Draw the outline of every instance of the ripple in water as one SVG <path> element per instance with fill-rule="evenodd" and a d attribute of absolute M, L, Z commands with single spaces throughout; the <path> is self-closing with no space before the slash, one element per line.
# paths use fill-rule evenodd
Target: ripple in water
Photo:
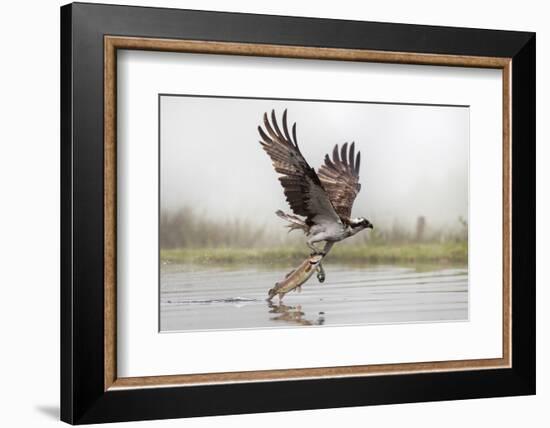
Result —
<path fill-rule="evenodd" d="M 267 270 L 261 267 L 238 270 L 207 270 L 180 265 L 162 267 L 161 276 L 160 308 L 161 331 L 215 330 L 365 324 L 456 321 L 468 320 L 468 268 L 449 268 L 419 272 L 411 268 L 384 266 L 364 268 L 331 265 L 326 267 L 327 275 L 326 281 L 321 285 L 314 276 L 302 288 L 302 293 L 292 292 L 285 296 L 283 302 L 266 302 L 267 292 L 281 277 L 281 269 Z"/>

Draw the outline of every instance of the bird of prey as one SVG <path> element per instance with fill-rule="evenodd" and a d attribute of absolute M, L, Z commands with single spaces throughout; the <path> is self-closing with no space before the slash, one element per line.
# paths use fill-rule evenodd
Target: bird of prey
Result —
<path fill-rule="evenodd" d="M 302 230 L 308 238 L 307 244 L 314 254 L 326 255 L 335 243 L 374 226 L 364 217 L 351 218 L 352 205 L 361 187 L 359 182 L 360 160 L 360 151 L 355 155 L 355 142 L 351 143 L 348 150 L 348 143 L 344 143 L 340 149 L 337 143 L 332 152 L 332 158 L 327 154 L 317 173 L 307 162 L 299 148 L 296 133 L 296 122 L 289 133 L 286 108 L 282 117 L 282 131 L 277 122 L 275 113 L 272 109 L 270 121 L 266 112 L 263 117 L 263 126 L 257 126 L 261 139 L 260 143 L 271 159 L 276 172 L 280 174 L 279 179 L 288 203 L 294 214 L 287 214 L 280 210 L 275 214 L 289 222 L 290 230 Z M 325 247 L 320 251 L 314 244 L 325 241 Z"/>

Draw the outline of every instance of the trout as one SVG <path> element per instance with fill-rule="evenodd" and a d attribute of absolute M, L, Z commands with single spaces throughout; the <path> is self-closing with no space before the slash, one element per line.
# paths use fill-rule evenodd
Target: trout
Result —
<path fill-rule="evenodd" d="M 301 286 L 312 276 L 315 271 L 319 269 L 321 260 L 323 259 L 324 255 L 320 254 L 315 254 L 310 256 L 305 260 L 295 269 L 289 272 L 283 281 L 277 282 L 273 288 L 268 291 L 268 297 L 267 301 L 271 301 L 275 295 L 279 295 L 279 301 L 283 300 L 284 295 L 294 290 L 301 291 Z"/>

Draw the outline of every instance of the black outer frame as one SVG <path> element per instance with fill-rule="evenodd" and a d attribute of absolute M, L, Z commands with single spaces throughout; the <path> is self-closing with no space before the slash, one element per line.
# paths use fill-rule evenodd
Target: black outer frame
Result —
<path fill-rule="evenodd" d="M 535 394 L 535 62 L 535 33 L 273 16 L 75 3 L 61 7 L 61 420 L 76 424 L 354 406 Z M 104 391 L 103 192 L 103 35 L 110 35 L 363 49 L 440 54 L 506 57 L 512 58 L 512 356 L 512 368 L 327 379 L 318 379 L 201 386 Z"/>

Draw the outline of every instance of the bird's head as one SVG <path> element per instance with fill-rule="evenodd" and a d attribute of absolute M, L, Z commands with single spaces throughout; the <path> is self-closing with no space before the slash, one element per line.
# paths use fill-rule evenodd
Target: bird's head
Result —
<path fill-rule="evenodd" d="M 374 228 L 373 224 L 370 221 L 363 217 L 358 217 L 360 218 L 355 218 L 350 221 L 350 226 L 351 224 L 352 229 L 357 230 L 357 231 L 369 228 L 372 229 Z"/>

